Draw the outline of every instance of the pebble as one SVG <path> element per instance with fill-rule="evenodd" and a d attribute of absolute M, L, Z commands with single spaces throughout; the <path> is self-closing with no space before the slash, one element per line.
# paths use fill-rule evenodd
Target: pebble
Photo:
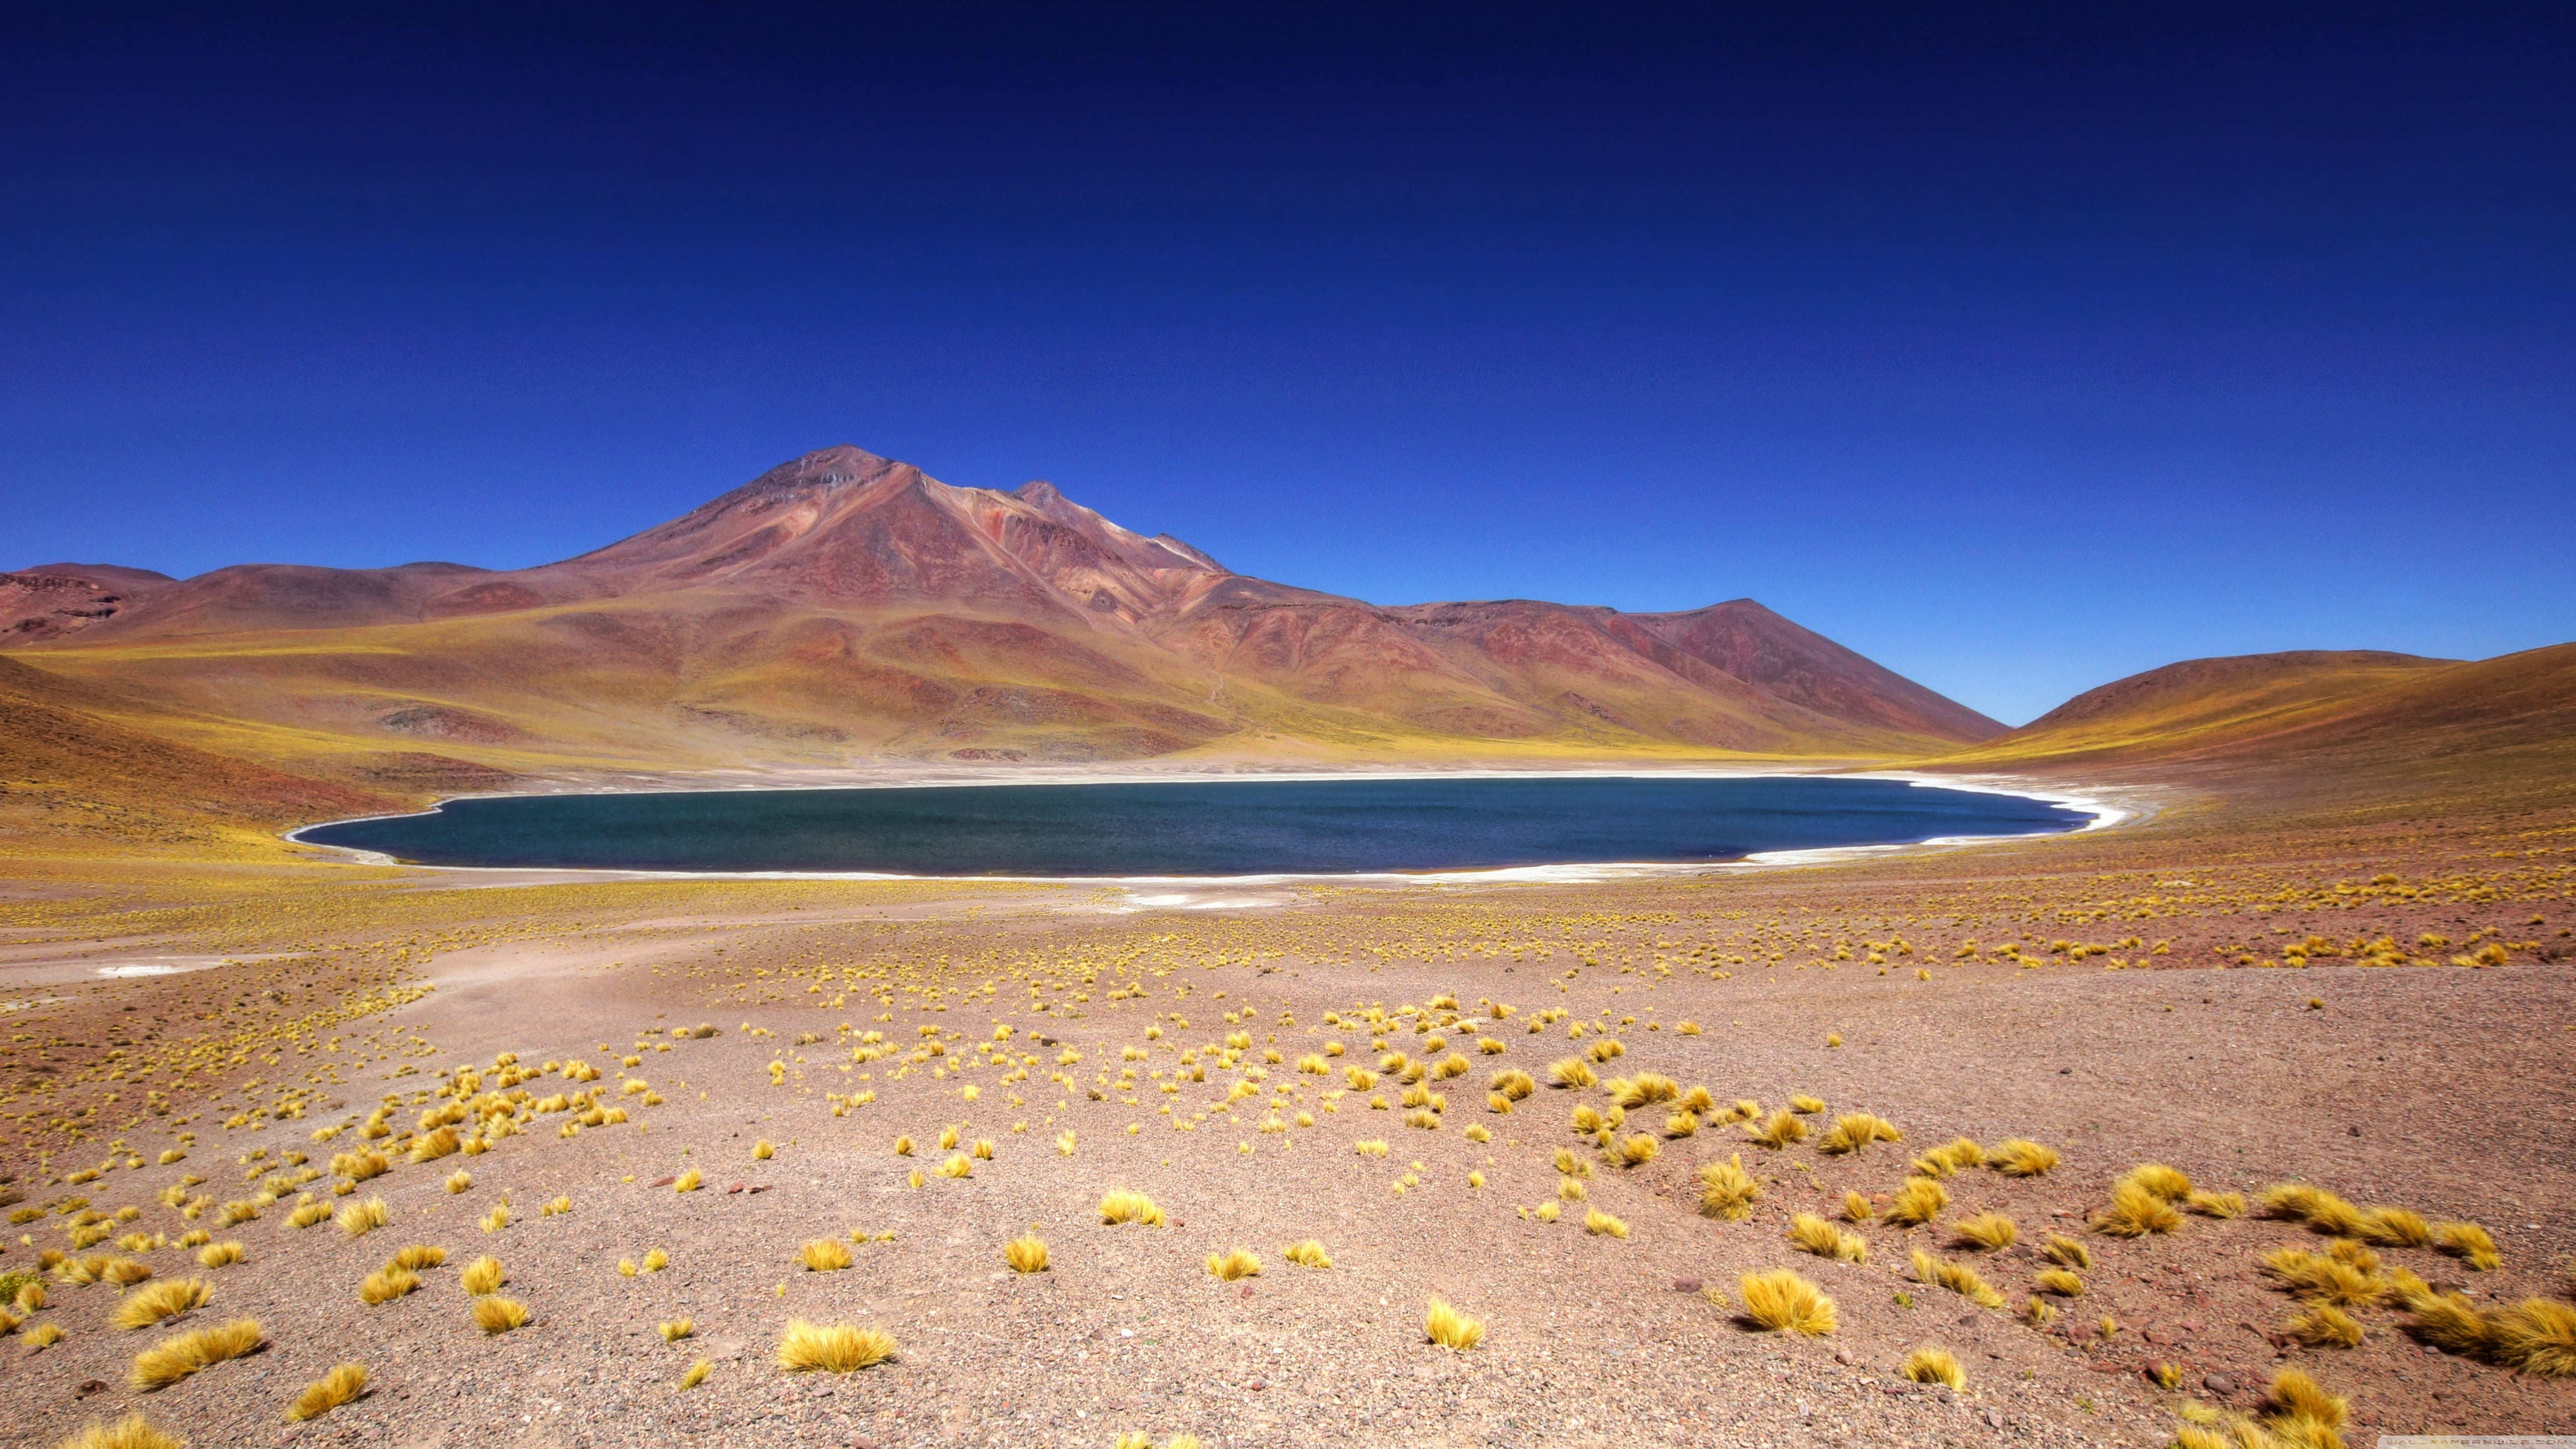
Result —
<path fill-rule="evenodd" d="M 2203 1388 L 2214 1395 L 2228 1395 L 2234 1393 L 2237 1386 L 2232 1378 L 2224 1374 L 2213 1373 L 2205 1376 L 2202 1382 Z"/>

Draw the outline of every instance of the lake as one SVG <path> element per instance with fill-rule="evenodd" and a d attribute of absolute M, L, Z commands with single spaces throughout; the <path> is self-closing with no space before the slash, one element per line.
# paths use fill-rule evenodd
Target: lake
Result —
<path fill-rule="evenodd" d="M 2089 823 L 2085 812 L 2038 799 L 1863 778 L 1817 777 L 1589 777 L 1357 778 L 578 794 L 458 799 L 423 814 L 333 823 L 298 831 L 297 840 L 377 852 L 405 862 L 447 866 L 611 868 L 687 872 L 855 872 L 915 876 L 1153 877 L 1403 873 L 1553 865 L 1724 862 L 1763 852 L 2061 832 Z"/>

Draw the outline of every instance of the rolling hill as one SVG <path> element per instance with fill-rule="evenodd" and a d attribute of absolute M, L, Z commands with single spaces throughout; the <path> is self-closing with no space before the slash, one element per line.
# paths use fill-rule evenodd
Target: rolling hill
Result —
<path fill-rule="evenodd" d="M 358 570 L 251 563 L 179 581 L 138 569 L 51 564 L 0 576 L 0 642 L 27 666 L 114 691 L 106 718 L 202 748 L 372 786 L 407 768 L 523 774 L 608 767 L 825 766 L 879 758 L 1097 760 L 1208 752 L 1259 758 L 1633 755 L 1881 758 L 1937 752 L 1995 737 L 2003 727 L 1745 599 L 1664 615 L 1521 600 L 1386 607 L 1239 574 L 1177 538 L 1136 534 L 1038 482 L 1008 492 L 940 484 L 913 466 L 838 446 L 785 463 L 679 518 L 575 558 L 512 572 L 437 562 Z"/>

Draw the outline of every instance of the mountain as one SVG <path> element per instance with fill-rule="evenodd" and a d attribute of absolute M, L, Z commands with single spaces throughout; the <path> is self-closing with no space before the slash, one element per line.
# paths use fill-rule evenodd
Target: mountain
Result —
<path fill-rule="evenodd" d="M 829 765 L 879 758 L 1134 759 L 1194 750 L 1275 758 L 1618 754 L 1897 757 L 1976 744 L 2003 727 L 1745 599 L 1667 615 L 1517 600 L 1387 607 L 1238 574 L 1180 539 L 1134 533 L 1039 482 L 1009 492 L 943 485 L 911 465 L 838 446 L 788 462 L 674 520 L 560 563 L 503 572 L 435 562 L 359 571 L 257 563 L 181 579 L 105 566 L 51 565 L 0 576 L 0 646 L 41 669 L 115 688 L 177 737 L 376 783 L 389 749 L 523 773 L 608 766 Z"/>
<path fill-rule="evenodd" d="M 2476 661 L 2432 659 L 2393 653 L 2309 651 L 2186 661 L 2116 681 L 2076 697 L 2031 724 L 1952 753 L 1937 762 L 1944 767 L 2080 768 L 2097 774 L 2298 777 L 2313 791 L 2363 791 L 2435 785 L 2450 793 L 2562 789 L 2576 774 L 2576 644 L 2564 644 Z"/>

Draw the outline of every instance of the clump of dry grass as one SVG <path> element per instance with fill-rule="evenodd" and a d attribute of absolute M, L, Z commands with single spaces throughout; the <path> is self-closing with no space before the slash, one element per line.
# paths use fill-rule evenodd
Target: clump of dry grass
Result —
<path fill-rule="evenodd" d="M 1887 1222 L 1903 1227 L 1915 1226 L 1930 1222 L 1949 1202 L 1949 1193 L 1939 1181 L 1925 1177 L 1909 1177 L 1900 1186 L 1883 1216 Z"/>
<path fill-rule="evenodd" d="M 1835 1304 L 1817 1285 L 1791 1270 L 1743 1275 L 1738 1285 L 1744 1306 L 1742 1318 L 1761 1331 L 1787 1331 L 1812 1337 L 1833 1334 L 1838 1323 Z"/>
<path fill-rule="evenodd" d="M 117 1326 L 130 1330 L 145 1329 L 203 1306 L 211 1299 L 212 1285 L 200 1278 L 159 1280 L 128 1294 L 116 1307 L 111 1319 Z"/>
<path fill-rule="evenodd" d="M 2341 1308 L 2329 1303 L 2309 1304 L 2293 1314 L 2285 1321 L 2283 1331 L 2308 1347 L 2354 1348 L 2364 1341 L 2364 1330 L 2361 1324 Z"/>
<path fill-rule="evenodd" d="M 1680 1095 L 1682 1089 L 1673 1080 L 1658 1073 L 1642 1072 L 1633 1077 L 1612 1079 L 1607 1085 L 1608 1094 L 1624 1109 L 1635 1110 L 1647 1105 L 1672 1101 Z"/>
<path fill-rule="evenodd" d="M 2017 1226 L 2011 1218 L 1994 1212 L 1986 1212 L 1952 1224 L 1955 1245 L 1986 1251 L 1998 1251 L 2013 1245 L 2018 1237 Z"/>
<path fill-rule="evenodd" d="M 2472 1271 L 2493 1271 L 2501 1265 L 2500 1254 L 2490 1235 L 2481 1225 L 2465 1221 L 2450 1221 L 2435 1225 L 2431 1232 L 2432 1243 L 2439 1251 L 2462 1260 Z"/>
<path fill-rule="evenodd" d="M 1760 1196 L 1760 1189 L 1754 1178 L 1742 1166 L 1740 1154 L 1732 1154 L 1726 1163 L 1707 1163 L 1698 1170 L 1701 1187 L 1700 1211 L 1709 1216 L 1728 1221 L 1740 1220 L 1749 1215 L 1752 1203 Z"/>
<path fill-rule="evenodd" d="M 692 1389 L 704 1383 L 713 1372 L 713 1361 L 702 1358 L 695 1361 L 679 1381 L 678 1388 L 683 1391 Z"/>
<path fill-rule="evenodd" d="M 1454 1351 L 1468 1351 L 1480 1344 L 1484 1331 L 1483 1325 L 1477 1320 L 1461 1312 L 1442 1299 L 1433 1296 L 1427 1304 L 1424 1331 L 1429 1342 Z"/>
<path fill-rule="evenodd" d="M 2051 1233 L 2040 1251 L 2040 1256 L 2048 1261 L 2072 1268 L 2088 1269 L 2093 1265 L 2090 1251 L 2080 1240 L 2060 1234 Z"/>
<path fill-rule="evenodd" d="M 1866 1262 L 1868 1242 L 1859 1235 L 1844 1232 L 1822 1217 L 1808 1213 L 1798 1213 L 1787 1232 L 1792 1244 L 1800 1250 L 1822 1257 L 1856 1263 Z"/>
<path fill-rule="evenodd" d="M 1806 1139 L 1809 1134 L 1809 1126 L 1802 1118 L 1785 1109 L 1775 1114 L 1758 1128 L 1747 1122 L 1744 1129 L 1757 1145 L 1776 1150 Z"/>
<path fill-rule="evenodd" d="M 806 1271 L 815 1272 L 839 1271 L 851 1266 L 853 1259 L 848 1249 L 835 1239 L 824 1238 L 806 1241 L 800 1248 L 797 1259 Z"/>
<path fill-rule="evenodd" d="M 1133 1223 L 1160 1227 L 1166 1222 L 1165 1214 L 1145 1194 L 1114 1188 L 1104 1196 L 1099 1207 L 1102 1222 L 1106 1225 Z"/>
<path fill-rule="evenodd" d="M 2061 1159 L 2054 1149 L 2028 1139 L 2009 1139 L 1986 1151 L 1986 1166 L 2007 1177 L 2027 1177 L 2043 1175 L 2056 1167 Z"/>
<path fill-rule="evenodd" d="M 1877 1141 L 1902 1141 L 1902 1131 L 1884 1119 L 1868 1113 L 1852 1113 L 1841 1115 L 1819 1141 L 1818 1150 L 1830 1155 L 1842 1155 L 1862 1152 Z"/>
<path fill-rule="evenodd" d="M 515 1300 L 496 1296 L 482 1296 L 473 1301 L 472 1316 L 475 1326 L 488 1336 L 496 1336 L 525 1326 L 530 1320 L 530 1314 L 525 1305 Z"/>
<path fill-rule="evenodd" d="M 2247 1210 L 2247 1202 L 2242 1194 L 2234 1192 L 2213 1192 L 2195 1189 L 2184 1200 L 2185 1208 L 2194 1213 L 2215 1219 L 2225 1220 L 2241 1218 Z"/>
<path fill-rule="evenodd" d="M 1810 1115 L 1821 1113 L 1826 1110 L 1827 1104 L 1822 1100 L 1806 1094 L 1795 1094 L 1789 1100 L 1789 1106 L 1793 1112 Z"/>
<path fill-rule="evenodd" d="M 1206 1260 L 1207 1271 L 1222 1281 L 1231 1282 L 1260 1274 L 1261 1264 L 1258 1256 L 1246 1249 L 1235 1249 L 1225 1254 L 1210 1254 Z"/>
<path fill-rule="evenodd" d="M 1911 1254 L 1911 1265 L 1918 1280 L 1928 1285 L 1938 1286 L 1959 1294 L 1984 1307 L 1998 1309 L 2005 1307 L 2005 1300 L 1972 1267 L 1940 1259 L 1918 1248 Z"/>
<path fill-rule="evenodd" d="M 210 1270 L 240 1263 L 247 1253 L 243 1244 L 237 1241 L 228 1241 L 221 1243 L 209 1243 L 198 1251 L 197 1260 L 201 1267 Z"/>
<path fill-rule="evenodd" d="M 1569 1057 L 1551 1064 L 1548 1069 L 1550 1085 L 1560 1088 L 1585 1088 L 1594 1085 L 1598 1080 L 1589 1063 L 1580 1057 Z"/>
<path fill-rule="evenodd" d="M 2331 1192 L 2306 1183 L 2283 1183 L 2268 1188 L 2257 1198 L 2268 1215 L 2303 1222 L 2315 1231 L 2335 1236 L 2358 1236 L 2365 1222 L 2362 1210 Z"/>
<path fill-rule="evenodd" d="M 290 1226 L 299 1229 L 308 1228 L 331 1218 L 333 1211 L 327 1203 L 319 1201 L 301 1203 L 290 1212 L 287 1220 Z"/>
<path fill-rule="evenodd" d="M 1965 1373 L 1954 1356 L 1943 1349 L 1927 1346 L 1915 1349 L 1904 1361 L 1900 1370 L 1901 1376 L 1910 1382 L 1943 1385 L 1954 1391 L 1965 1390 Z"/>
<path fill-rule="evenodd" d="M 2576 1377 L 2576 1308 L 2547 1299 L 2529 1298 L 2497 1315 L 2492 1356 L 2501 1364 L 2536 1376 L 2560 1378 Z"/>
<path fill-rule="evenodd" d="M 137 1355 L 129 1371 L 128 1384 L 139 1392 L 152 1392 L 181 1381 L 213 1365 L 254 1352 L 267 1342 L 257 1320 L 244 1318 L 226 1324 L 176 1335 Z"/>
<path fill-rule="evenodd" d="M 2132 1178 L 2125 1178 L 2114 1184 L 2110 1204 L 2090 1221 L 2093 1230 L 2113 1237 L 2134 1238 L 2153 1233 L 2171 1233 L 2182 1225 L 2182 1217 L 2169 1200 Z"/>
<path fill-rule="evenodd" d="M 678 1319 L 660 1322 L 657 1326 L 657 1333 L 665 1343 L 674 1343 L 693 1336 L 694 1332 L 694 1323 L 691 1317 L 684 1316 Z"/>
<path fill-rule="evenodd" d="M 307 1386 L 289 1406 L 284 1417 L 290 1422 L 305 1422 L 317 1418 L 335 1408 L 354 1401 L 364 1393 L 368 1377 L 365 1366 L 355 1363 L 344 1363 L 337 1366 L 321 1379 Z"/>
<path fill-rule="evenodd" d="M 1927 1150 L 1913 1161 L 1912 1168 L 1918 1174 L 1933 1178 L 1945 1178 L 1959 1171 L 1983 1165 L 1986 1160 L 1985 1150 L 1972 1139 L 1960 1137 L 1947 1144 Z"/>
<path fill-rule="evenodd" d="M 2313 1378 L 2298 1369 L 2285 1369 L 2275 1376 L 2269 1388 L 2262 1416 L 2263 1426 L 2288 1449 L 2341 1449 L 2340 1432 L 2349 1418 L 2348 1401 L 2324 1390 Z"/>
<path fill-rule="evenodd" d="M 2338 1304 L 2362 1304 L 2376 1300 L 2386 1287 L 2364 1267 L 2332 1256 L 2313 1254 L 2301 1249 L 2285 1247 L 2264 1255 L 2261 1269 L 2297 1297 Z"/>
<path fill-rule="evenodd" d="M 484 1254 L 469 1262 L 460 1273 L 460 1284 L 470 1296 L 479 1296 L 496 1292 L 506 1281 L 506 1274 L 500 1259 Z"/>
<path fill-rule="evenodd" d="M 66 1335 L 59 1324 L 48 1322 L 26 1329 L 21 1335 L 22 1342 L 26 1344 L 29 1352 L 40 1351 L 62 1341 Z"/>
<path fill-rule="evenodd" d="M 691 1167 L 678 1175 L 674 1181 L 674 1192 L 683 1193 L 699 1190 L 703 1185 L 703 1176 L 699 1168 Z"/>
<path fill-rule="evenodd" d="M 1328 1269 L 1332 1266 L 1331 1260 L 1319 1240 L 1309 1239 L 1286 1247 L 1282 1255 L 1287 1261 L 1315 1269 Z"/>
<path fill-rule="evenodd" d="M 1048 1250 L 1044 1242 L 1033 1234 L 1013 1239 L 1006 1246 L 1004 1256 L 1007 1264 L 1015 1272 L 1026 1274 L 1046 1271 L 1049 1266 Z"/>
<path fill-rule="evenodd" d="M 413 1244 L 402 1248 L 395 1253 L 391 1261 L 397 1266 L 416 1271 L 438 1267 L 445 1263 L 448 1251 L 439 1245 Z"/>
<path fill-rule="evenodd" d="M 2176 1169 L 2162 1163 L 2146 1163 L 2134 1167 L 2120 1180 L 2136 1185 L 2163 1201 L 2176 1202 L 2187 1199 L 2193 1189 L 2190 1177 Z"/>
<path fill-rule="evenodd" d="M 1843 1216 L 1853 1223 L 1863 1223 L 1871 1221 L 1875 1215 L 1875 1207 L 1867 1196 L 1856 1191 L 1847 1191 L 1843 1200 Z"/>
<path fill-rule="evenodd" d="M 390 1265 L 367 1276 L 360 1284 L 358 1294 L 362 1302 L 370 1306 L 377 1306 L 409 1294 L 421 1286 L 417 1274 L 400 1266 Z"/>
<path fill-rule="evenodd" d="M 154 1271 L 150 1265 L 131 1259 L 111 1259 L 97 1276 L 123 1290 L 154 1277 Z"/>
<path fill-rule="evenodd" d="M 973 1160 L 963 1153 L 952 1153 L 935 1171 L 938 1176 L 951 1179 L 960 1179 L 971 1178 L 973 1174 Z"/>
<path fill-rule="evenodd" d="M 1660 1142 L 1653 1135 L 1640 1133 L 1628 1136 L 1618 1143 L 1617 1150 L 1619 1165 L 1632 1168 L 1652 1161 L 1660 1154 Z"/>
<path fill-rule="evenodd" d="M 2495 1326 L 2477 1306 L 2459 1293 L 2428 1294 L 2412 1306 L 2412 1317 L 2406 1326 L 2410 1335 L 2450 1353 L 2468 1356 L 2484 1356 L 2494 1344 Z"/>
<path fill-rule="evenodd" d="M 1624 1221 L 1595 1207 L 1587 1207 L 1584 1225 L 1587 1234 L 1625 1240 L 1629 1235 L 1629 1227 Z"/>
<path fill-rule="evenodd" d="M 389 1216 L 383 1198 L 372 1197 L 360 1202 L 353 1202 L 341 1208 L 334 1218 L 335 1224 L 348 1237 L 357 1238 L 386 1225 Z"/>
<path fill-rule="evenodd" d="M 1561 1178 L 1558 1188 L 1558 1196 L 1561 1201 L 1570 1203 L 1588 1200 L 1588 1189 L 1581 1179 L 1571 1177 Z"/>
<path fill-rule="evenodd" d="M 1527 1099 L 1537 1091 L 1537 1083 L 1527 1072 L 1516 1069 L 1507 1069 L 1493 1075 L 1489 1080 L 1489 1090 L 1514 1102 Z"/>
<path fill-rule="evenodd" d="M 2069 1298 L 2081 1297 L 2085 1290 L 2084 1282 L 2075 1272 L 2062 1268 L 2051 1268 L 2038 1271 L 2034 1277 L 2034 1286 L 2041 1292 Z"/>
<path fill-rule="evenodd" d="M 819 1325 L 799 1319 L 789 1322 L 777 1349 L 777 1364 L 789 1372 L 821 1371 L 843 1373 L 867 1369 L 894 1357 L 898 1348 L 894 1336 L 881 1328 L 844 1325 Z"/>
<path fill-rule="evenodd" d="M 56 1449 L 186 1449 L 185 1441 L 160 1430 L 139 1413 L 113 1423 L 93 1420 L 75 1435 L 60 1442 Z"/>
<path fill-rule="evenodd" d="M 2364 1210 L 2358 1225 L 2358 1235 L 2363 1241 L 2387 1247 L 2422 1247 L 2433 1241 L 2433 1227 L 2419 1214 L 2401 1207 L 2378 1206 Z"/>

